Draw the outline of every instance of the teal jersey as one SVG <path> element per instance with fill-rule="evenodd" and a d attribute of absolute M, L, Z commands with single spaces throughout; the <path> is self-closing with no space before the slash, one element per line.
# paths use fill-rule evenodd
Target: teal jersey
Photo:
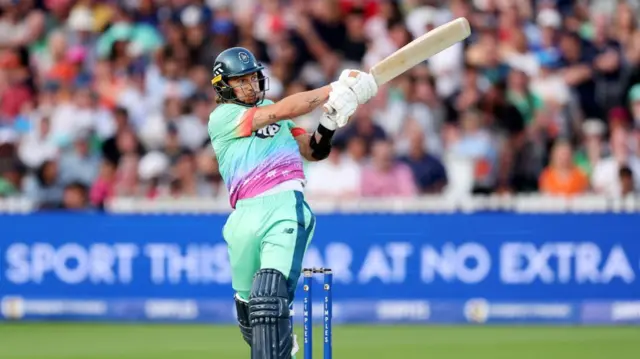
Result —
<path fill-rule="evenodd" d="M 234 209 L 238 200 L 254 197 L 266 191 L 283 182 L 296 179 L 304 180 L 303 161 L 298 145 L 294 137 L 294 132 L 300 131 L 291 120 L 282 120 L 252 132 L 252 119 L 257 108 L 225 103 L 219 105 L 209 116 L 208 131 L 212 145 L 218 161 L 221 175 L 229 192 L 231 205 Z M 264 100 L 260 106 L 274 104 L 269 100 Z"/>

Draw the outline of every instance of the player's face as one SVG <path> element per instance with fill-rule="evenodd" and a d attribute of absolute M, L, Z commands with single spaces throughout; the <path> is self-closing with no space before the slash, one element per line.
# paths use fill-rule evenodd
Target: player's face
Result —
<path fill-rule="evenodd" d="M 247 103 L 253 103 L 255 102 L 260 91 L 258 77 L 257 73 L 253 73 L 229 79 L 229 85 L 233 88 L 236 98 L 241 101 Z"/>

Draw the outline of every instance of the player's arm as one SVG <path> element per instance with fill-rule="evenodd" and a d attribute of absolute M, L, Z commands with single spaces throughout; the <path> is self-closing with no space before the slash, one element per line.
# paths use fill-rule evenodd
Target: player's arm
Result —
<path fill-rule="evenodd" d="M 335 121 L 333 119 L 333 125 L 320 123 L 317 129 L 312 133 L 307 133 L 304 129 L 298 128 L 293 128 L 291 131 L 298 144 L 299 150 L 302 157 L 311 162 L 323 160 L 329 156 L 332 148 L 332 139 L 336 129 Z"/>
<path fill-rule="evenodd" d="M 319 161 L 327 158 L 331 152 L 332 146 L 332 138 L 338 126 L 338 122 L 336 118 L 337 113 L 332 115 L 324 112 L 320 120 L 317 129 L 312 133 L 308 133 L 303 129 L 296 127 L 292 128 L 291 132 L 298 144 L 300 153 L 307 161 Z M 348 117 L 352 115 L 355 111 L 357 107 L 357 102 L 354 94 L 350 96 L 346 96 L 342 99 L 351 110 L 347 110 L 345 106 L 341 107 L 340 114 Z M 329 104 L 332 104 L 330 100 Z"/>
<path fill-rule="evenodd" d="M 312 134 L 306 132 L 302 129 L 298 128 L 293 128 L 292 133 L 297 142 L 299 147 L 300 153 L 307 161 L 318 161 L 319 159 L 313 157 L 313 151 L 311 148 L 310 143 Z M 302 131 L 297 133 L 293 130 L 297 130 Z"/>
<path fill-rule="evenodd" d="M 292 119 L 311 112 L 329 99 L 328 107 L 336 111 L 336 107 L 345 106 L 344 97 L 356 95 L 356 104 L 364 104 L 377 93 L 377 85 L 373 76 L 367 73 L 356 70 L 344 70 L 338 81 L 314 90 L 298 93 L 287 97 L 276 103 L 251 109 L 247 112 L 245 120 L 251 120 L 252 132 L 265 126 L 284 119 Z M 334 112 L 339 128 L 345 125 L 350 115 L 344 116 L 350 109 L 350 104 L 346 104 L 346 110 Z"/>
<path fill-rule="evenodd" d="M 331 84 L 320 88 L 291 95 L 274 104 L 253 108 L 246 113 L 245 121 L 251 121 L 252 132 L 284 119 L 292 119 L 309 113 L 328 100 L 332 88 Z"/>
<path fill-rule="evenodd" d="M 354 70 L 344 70 L 338 82 L 331 85 L 331 91 L 325 107 L 332 110 L 329 112 L 324 112 L 321 117 L 317 128 L 312 134 L 308 134 L 303 130 L 295 127 L 291 130 L 298 143 L 301 155 L 306 159 L 310 161 L 318 161 L 327 158 L 331 152 L 333 135 L 338 127 L 343 127 L 356 110 L 359 104 L 365 103 L 377 93 L 377 86 L 373 77 L 369 74 Z"/>

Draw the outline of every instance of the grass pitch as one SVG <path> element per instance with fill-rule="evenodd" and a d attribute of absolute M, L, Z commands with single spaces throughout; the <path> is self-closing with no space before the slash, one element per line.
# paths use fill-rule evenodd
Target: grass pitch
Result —
<path fill-rule="evenodd" d="M 640 327 L 568 327 L 508 326 L 337 326 L 333 328 L 334 342 L 334 357 L 340 359 L 396 358 L 401 359 L 419 358 L 450 359 L 624 359 L 638 358 L 640 351 Z M 249 351 L 236 326 L 111 324 L 59 323 L 0 323 L 0 358 L 5 359 L 237 359 L 249 359 Z M 317 326 L 314 330 L 314 358 L 322 358 L 322 329 Z M 299 326 L 296 331 L 302 346 Z"/>

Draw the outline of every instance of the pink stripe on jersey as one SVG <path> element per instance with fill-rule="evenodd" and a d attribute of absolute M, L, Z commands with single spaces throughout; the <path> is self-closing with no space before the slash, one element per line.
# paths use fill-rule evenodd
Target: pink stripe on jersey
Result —
<path fill-rule="evenodd" d="M 238 200 L 254 197 L 268 190 L 281 183 L 295 179 L 300 179 L 304 180 L 303 164 L 300 155 L 297 151 L 294 152 L 284 151 L 277 155 L 266 159 L 253 169 L 236 180 L 232 182 L 229 191 L 231 205 L 234 209 Z"/>

